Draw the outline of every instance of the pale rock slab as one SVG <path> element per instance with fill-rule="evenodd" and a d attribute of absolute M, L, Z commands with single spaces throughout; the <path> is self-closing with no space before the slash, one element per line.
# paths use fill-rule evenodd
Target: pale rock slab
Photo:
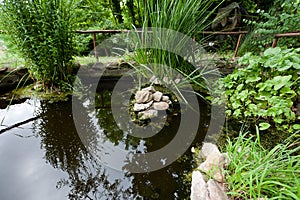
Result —
<path fill-rule="evenodd" d="M 153 95 L 153 100 L 157 102 L 159 102 L 162 98 L 163 97 L 163 93 L 158 91 L 156 91 Z"/>
<path fill-rule="evenodd" d="M 135 95 L 135 97 L 136 103 L 145 103 L 150 102 L 153 98 L 152 92 L 145 90 L 140 90 L 142 91 L 137 91 Z"/>
<path fill-rule="evenodd" d="M 213 144 L 209 143 L 204 143 L 202 148 L 201 151 L 202 155 L 207 159 L 202 163 L 201 163 L 199 167 L 197 168 L 201 171 L 207 174 L 210 174 L 215 180 L 219 182 L 223 182 L 225 178 L 224 168 L 223 170 L 223 168 L 226 162 L 225 158 L 220 152 L 217 146 Z"/>
<path fill-rule="evenodd" d="M 140 91 L 147 91 L 152 92 L 156 92 L 155 88 L 153 86 L 149 86 L 149 87 L 144 88 Z"/>
<path fill-rule="evenodd" d="M 191 200 L 207 200 L 209 199 L 207 187 L 204 176 L 198 171 L 193 171 L 192 176 L 191 194 L 190 196 Z"/>
<path fill-rule="evenodd" d="M 224 191 L 222 186 L 214 180 L 211 179 L 207 181 L 207 188 L 210 199 L 211 200 L 228 200 L 228 198 L 225 192 Z"/>
<path fill-rule="evenodd" d="M 153 108 L 156 110 L 167 110 L 169 108 L 169 104 L 166 102 L 154 102 L 153 104 Z"/>
<path fill-rule="evenodd" d="M 150 101 L 150 102 L 143 104 L 135 103 L 133 109 L 136 113 L 137 112 L 145 110 L 149 108 L 150 108 L 153 103 L 153 101 Z"/>
<path fill-rule="evenodd" d="M 165 102 L 169 103 L 170 99 L 169 96 L 167 96 L 163 95 L 161 100 Z"/>

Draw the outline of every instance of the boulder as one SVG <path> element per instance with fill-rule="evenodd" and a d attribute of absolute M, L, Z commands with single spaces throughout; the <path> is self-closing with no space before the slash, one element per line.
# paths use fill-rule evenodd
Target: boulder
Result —
<path fill-rule="evenodd" d="M 154 93 L 152 92 L 156 92 L 155 88 L 153 86 L 149 86 L 149 87 L 144 88 L 140 91 L 148 91 Z"/>
<path fill-rule="evenodd" d="M 191 200 L 208 200 L 209 198 L 207 189 L 207 185 L 205 181 L 205 177 L 200 173 L 202 172 L 197 171 L 193 171 L 192 176 L 191 194 L 190 196 Z"/>
<path fill-rule="evenodd" d="M 163 93 L 158 91 L 156 91 L 153 95 L 153 100 L 157 102 L 159 102 L 162 98 L 163 97 Z"/>
<path fill-rule="evenodd" d="M 161 100 L 164 102 L 170 103 L 168 102 L 170 102 L 170 98 L 167 96 L 163 95 Z"/>
<path fill-rule="evenodd" d="M 228 200 L 228 198 L 225 192 L 223 187 L 219 183 L 214 180 L 211 179 L 207 181 L 207 188 L 209 195 L 210 199 L 213 200 Z"/>
<path fill-rule="evenodd" d="M 144 104 L 142 103 L 147 103 L 151 101 L 152 101 L 153 97 L 152 92 L 145 90 L 140 90 L 142 91 L 137 91 L 135 95 L 135 97 L 136 103 L 140 104 L 140 103 Z"/>
<path fill-rule="evenodd" d="M 169 108 L 169 104 L 166 102 L 154 102 L 153 105 L 154 109 L 157 110 L 167 110 Z"/>
<path fill-rule="evenodd" d="M 136 113 L 137 112 L 145 110 L 149 108 L 150 108 L 153 103 L 153 101 L 150 101 L 150 102 L 143 104 L 135 103 L 133 109 Z"/>
<path fill-rule="evenodd" d="M 221 154 L 216 145 L 209 143 L 204 143 L 204 144 L 201 150 L 202 155 L 206 158 L 205 162 L 201 163 L 199 167 L 197 168 L 201 171 L 212 176 L 215 180 L 219 182 L 223 182 L 225 178 L 225 174 L 223 168 L 226 162 L 225 157 Z"/>

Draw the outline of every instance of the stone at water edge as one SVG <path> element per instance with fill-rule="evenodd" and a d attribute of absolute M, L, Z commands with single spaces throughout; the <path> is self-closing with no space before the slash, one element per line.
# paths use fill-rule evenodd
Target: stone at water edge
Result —
<path fill-rule="evenodd" d="M 138 116 L 140 120 L 144 120 L 154 118 L 158 116 L 158 112 L 157 110 L 149 109 L 151 110 L 147 110 L 145 111 L 139 112 Z"/>
<path fill-rule="evenodd" d="M 170 102 L 170 100 L 169 96 L 164 96 L 166 95 L 162 96 L 162 99 L 161 100 L 168 103 Z"/>
<path fill-rule="evenodd" d="M 157 102 L 159 102 L 162 98 L 163 97 L 163 93 L 158 91 L 156 91 L 153 95 L 153 100 Z"/>
<path fill-rule="evenodd" d="M 192 199 L 190 200 L 207 200 L 209 199 L 208 194 L 207 188 L 207 184 L 206 184 L 204 176 L 198 171 L 193 171 L 192 176 L 191 194 L 190 198 Z"/>
<path fill-rule="evenodd" d="M 221 156 L 221 154 L 218 148 L 215 144 L 209 143 L 203 143 L 203 145 L 201 149 L 202 156 L 205 158 L 210 154 L 213 153 L 219 156 Z"/>
<path fill-rule="evenodd" d="M 225 192 L 223 187 L 219 183 L 214 180 L 210 179 L 207 183 L 207 187 L 210 199 L 213 200 L 228 200 L 228 199 Z"/>
<path fill-rule="evenodd" d="M 156 110 L 167 110 L 169 108 L 169 104 L 166 102 L 154 102 L 153 104 L 153 108 Z"/>
<path fill-rule="evenodd" d="M 200 166 L 197 168 L 201 171 L 207 174 L 210 173 L 212 173 L 212 177 L 217 181 L 219 182 L 223 182 L 225 178 L 225 173 L 223 169 L 224 166 L 226 162 L 225 158 L 220 152 L 217 146 L 213 144 L 209 143 L 204 143 L 201 150 L 202 155 L 207 159 L 202 163 L 201 162 Z"/>
<path fill-rule="evenodd" d="M 141 104 L 135 103 L 133 108 L 134 112 L 137 112 L 145 110 L 151 107 L 153 103 L 153 101 L 149 101 L 151 102 L 145 104 Z"/>
<path fill-rule="evenodd" d="M 152 92 L 145 90 L 139 90 L 141 91 L 137 91 L 135 95 L 135 97 L 136 103 L 140 104 L 141 103 L 147 103 L 151 101 L 152 101 L 153 97 Z"/>
<path fill-rule="evenodd" d="M 144 88 L 140 91 L 147 91 L 152 92 L 156 92 L 155 88 L 153 86 L 149 86 L 149 87 Z"/>

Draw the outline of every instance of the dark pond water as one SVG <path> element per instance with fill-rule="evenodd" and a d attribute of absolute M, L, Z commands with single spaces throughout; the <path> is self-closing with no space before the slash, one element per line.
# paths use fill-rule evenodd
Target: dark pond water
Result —
<path fill-rule="evenodd" d="M 150 173 L 131 173 L 117 170 L 98 161 L 90 154 L 82 143 L 77 133 L 72 115 L 72 106 L 71 101 L 52 103 L 41 101 L 37 99 L 28 99 L 23 103 L 12 105 L 7 109 L 0 109 L 0 116 L 1 122 L 0 130 L 22 121 L 28 120 L 27 122 L 4 132 L 0 134 L 0 200 L 42 200 L 87 199 L 160 199 L 164 200 L 173 199 L 188 199 L 190 183 L 186 180 L 186 176 L 194 166 L 194 161 L 190 149 L 175 162 L 164 168 Z M 132 151 L 149 151 L 160 148 L 170 141 L 174 136 L 174 131 L 181 116 L 173 117 L 171 124 L 155 136 L 145 139 L 131 139 L 118 129 L 113 119 L 110 103 L 111 91 L 102 91 L 98 98 L 99 102 L 95 112 L 82 112 L 83 117 L 89 118 L 90 124 L 85 125 L 85 129 L 90 130 L 104 141 L 105 145 L 118 148 L 128 153 Z M 201 143 L 207 118 L 204 111 L 201 115 L 199 132 L 194 143 Z M 206 110 L 205 106 L 200 109 Z"/>

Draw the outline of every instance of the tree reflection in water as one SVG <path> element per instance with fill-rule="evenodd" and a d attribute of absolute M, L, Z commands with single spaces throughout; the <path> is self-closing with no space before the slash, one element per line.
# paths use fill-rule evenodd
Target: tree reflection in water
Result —
<path fill-rule="evenodd" d="M 81 120 L 84 122 L 80 125 L 80 129 L 86 133 L 85 138 L 81 138 L 77 134 L 72 115 L 72 105 L 70 101 L 55 103 L 42 102 L 40 111 L 41 119 L 38 125 L 34 129 L 40 136 L 42 140 L 41 146 L 45 151 L 45 158 L 47 162 L 55 168 L 62 170 L 68 174 L 68 179 L 62 179 L 57 181 L 57 188 L 70 187 L 68 199 L 173 199 L 185 199 L 189 194 L 189 184 L 182 179 L 193 167 L 193 160 L 190 154 L 185 155 L 180 159 L 172 164 L 160 170 L 151 173 L 135 174 L 118 171 L 107 166 L 100 162 L 101 158 L 100 159 L 91 154 L 82 143 L 82 139 L 86 140 L 90 144 L 90 148 L 96 152 L 101 150 L 101 143 L 108 142 L 118 147 L 123 146 L 125 151 L 129 149 L 137 152 L 142 150 L 149 151 L 159 148 L 172 139 L 173 134 L 159 134 L 148 140 L 141 140 L 125 134 L 119 129 L 114 121 L 110 108 L 109 91 L 102 98 L 101 107 L 96 110 L 96 114 L 81 106 Z"/>

